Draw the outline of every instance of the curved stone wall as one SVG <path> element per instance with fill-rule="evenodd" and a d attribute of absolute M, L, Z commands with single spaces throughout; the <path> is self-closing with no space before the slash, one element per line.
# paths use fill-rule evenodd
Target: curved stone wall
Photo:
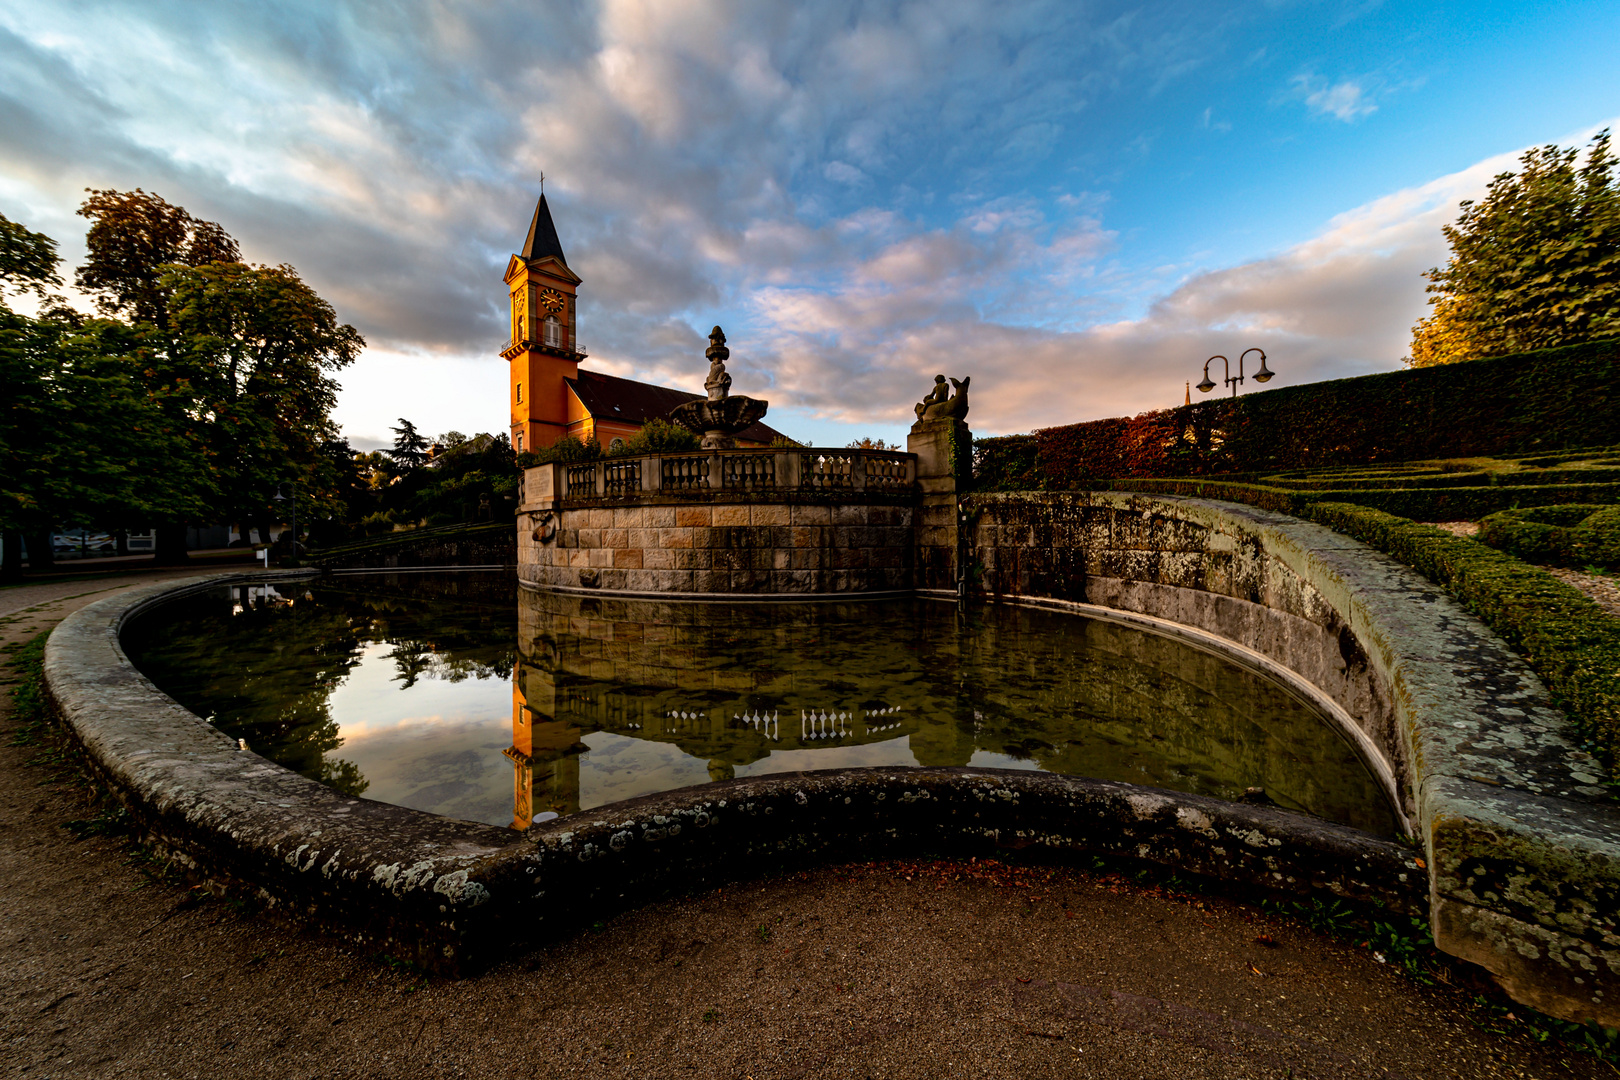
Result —
<path fill-rule="evenodd" d="M 47 685 L 66 723 L 151 835 L 207 872 L 249 881 L 273 898 L 443 969 L 479 963 L 501 944 L 533 935 L 542 921 L 809 859 L 1021 850 L 1051 860 L 1101 853 L 1182 867 L 1249 887 L 1333 894 L 1410 911 L 1422 884 L 1438 946 L 1492 970 L 1517 999 L 1555 1015 L 1620 1025 L 1620 814 L 1537 680 L 1500 640 L 1422 577 L 1350 539 L 1290 517 L 1211 501 L 1152 496 L 1048 493 L 973 497 L 966 522 L 973 577 L 986 596 L 1110 610 L 1225 641 L 1333 703 L 1337 721 L 1382 775 L 1421 844 L 1422 859 L 1391 843 L 1292 814 L 1111 783 L 967 768 L 877 769 L 733 781 L 621 803 L 514 833 L 341 796 L 243 751 L 148 685 L 117 646 L 124 619 L 175 589 L 166 585 L 90 605 L 63 622 L 47 647 Z"/>
<path fill-rule="evenodd" d="M 1422 911 L 1422 874 L 1409 850 L 1365 833 L 1285 811 L 1120 784 L 1023 771 L 968 768 L 855 769 L 732 780 L 623 802 L 537 825 L 524 833 L 460 821 L 339 794 L 241 748 L 156 689 L 129 664 L 118 639 L 130 617 L 168 598 L 264 575 L 223 575 L 179 585 L 158 585 L 89 605 L 62 622 L 47 645 L 46 680 L 53 704 L 96 768 L 154 841 L 205 876 L 255 889 L 264 899 L 375 947 L 444 971 L 475 970 L 550 929 L 665 894 L 820 861 L 892 856 L 994 854 L 1087 864 L 1098 855 L 1152 863 L 1225 881 L 1239 889 L 1306 896 L 1326 894 L 1399 912 Z"/>
<path fill-rule="evenodd" d="M 1133 612 L 1204 630 L 1265 655 L 1330 695 L 1360 734 L 1360 745 L 1378 755 L 1423 847 L 1430 876 L 1432 929 L 1439 948 L 1491 970 L 1517 999 L 1556 1015 L 1620 1025 L 1620 807 L 1605 793 L 1561 712 L 1527 666 L 1493 633 L 1425 578 L 1347 537 L 1285 515 L 1209 500 L 1109 493 L 973 496 L 968 540 L 981 590 L 991 597 L 1042 597 Z"/>

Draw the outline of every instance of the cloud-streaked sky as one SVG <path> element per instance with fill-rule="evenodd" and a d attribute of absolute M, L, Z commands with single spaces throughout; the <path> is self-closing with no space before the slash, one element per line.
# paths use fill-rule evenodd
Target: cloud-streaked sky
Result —
<path fill-rule="evenodd" d="M 1281 385 L 1397 368 L 1424 302 L 1422 271 L 1446 259 L 1439 227 L 1530 144 L 1579 141 L 1620 113 L 1620 4 L 1604 3 L 1088 3 L 1083 0 L 739 3 L 699 0 L 276 3 L 0 0 L 0 212 L 56 236 L 70 265 L 82 254 L 83 220 L 72 215 L 86 187 L 146 188 L 226 226 L 253 262 L 291 263 L 369 339 L 366 356 L 344 374 L 338 417 L 355 445 L 380 445 L 399 415 L 430 431 L 506 428 L 504 261 L 522 242 L 543 170 L 557 228 L 581 286 L 580 335 L 598 369 L 699 390 L 708 327 L 726 326 L 737 391 L 771 399 L 774 426 L 825 445 L 865 434 L 899 438 L 936 372 L 974 376 L 974 430 L 998 433 L 1177 404 L 1209 354 L 1264 346 Z"/>

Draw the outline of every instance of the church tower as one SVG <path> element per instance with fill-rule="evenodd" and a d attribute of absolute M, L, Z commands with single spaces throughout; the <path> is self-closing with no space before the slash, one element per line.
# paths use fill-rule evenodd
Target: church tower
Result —
<path fill-rule="evenodd" d="M 569 391 L 565 381 L 578 378 L 578 363 L 586 354 L 578 347 L 575 312 L 576 289 L 582 280 L 568 268 L 544 194 L 540 195 L 523 249 L 510 259 L 504 279 L 509 290 L 510 339 L 500 353 L 510 364 L 511 440 L 517 452 L 548 447 L 565 433 L 569 420 Z"/>

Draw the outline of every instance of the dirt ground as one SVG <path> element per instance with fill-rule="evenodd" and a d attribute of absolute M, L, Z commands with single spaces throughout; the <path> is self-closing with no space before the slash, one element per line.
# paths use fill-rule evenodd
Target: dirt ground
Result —
<path fill-rule="evenodd" d="M 1008 867 L 996 862 L 840 866 L 650 905 L 461 981 L 427 977 L 228 902 L 206 899 L 162 877 L 128 841 L 65 827 L 94 813 L 84 784 L 40 762 L 42 747 L 0 746 L 0 1075 L 30 1077 L 728 1077 L 1092 1077 L 1105 1078 L 1613 1077 L 1620 1069 L 1556 1044 L 1537 1046 L 1519 1017 L 1473 1004 L 1473 993 L 1451 985 L 1420 986 L 1355 942 L 1330 938 L 1225 899 L 1170 894 L 1111 875 Z M 74 608 L 155 575 L 0 589 L 0 643 L 24 640 Z"/>

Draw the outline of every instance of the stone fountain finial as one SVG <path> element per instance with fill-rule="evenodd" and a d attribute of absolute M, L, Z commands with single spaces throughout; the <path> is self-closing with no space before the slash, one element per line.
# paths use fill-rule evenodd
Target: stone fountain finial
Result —
<path fill-rule="evenodd" d="M 727 449 L 735 447 L 734 435 L 763 417 L 768 409 L 768 402 L 739 395 L 733 398 L 729 394 L 732 378 L 725 370 L 725 363 L 730 354 L 722 328 L 715 326 L 710 335 L 710 345 L 705 354 L 710 363 L 709 374 L 704 384 L 708 400 L 695 400 L 679 406 L 669 413 L 670 420 L 702 436 L 702 449 Z"/>
<path fill-rule="evenodd" d="M 730 351 L 725 344 L 726 338 L 720 326 L 716 325 L 709 336 L 711 344 L 705 353 L 710 362 L 710 370 L 704 385 L 709 401 L 719 401 L 728 398 L 732 378 L 725 370 L 725 362 L 729 357 Z"/>

